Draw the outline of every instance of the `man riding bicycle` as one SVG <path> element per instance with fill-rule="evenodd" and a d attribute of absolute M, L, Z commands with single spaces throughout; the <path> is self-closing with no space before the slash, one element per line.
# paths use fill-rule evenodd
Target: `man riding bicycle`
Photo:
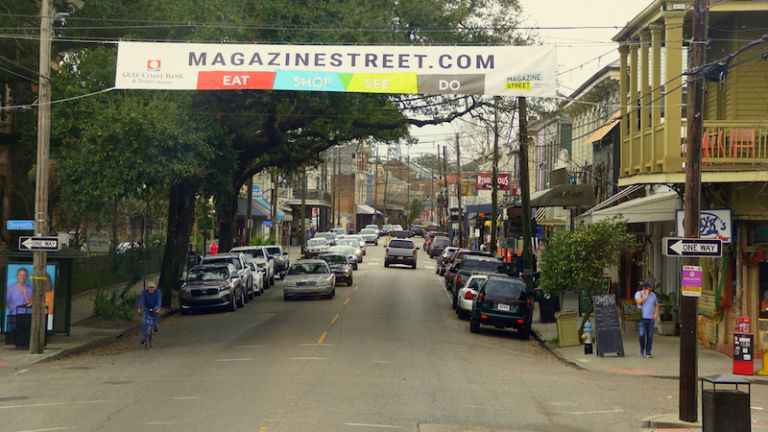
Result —
<path fill-rule="evenodd" d="M 162 300 L 162 296 L 160 290 L 156 289 L 154 285 L 149 285 L 142 293 L 140 297 L 138 310 L 142 315 L 142 336 L 141 345 L 145 344 L 146 342 L 147 331 L 152 331 L 147 328 L 147 319 L 150 313 L 152 313 L 152 329 L 154 332 L 158 332 L 158 327 L 157 327 Z"/>

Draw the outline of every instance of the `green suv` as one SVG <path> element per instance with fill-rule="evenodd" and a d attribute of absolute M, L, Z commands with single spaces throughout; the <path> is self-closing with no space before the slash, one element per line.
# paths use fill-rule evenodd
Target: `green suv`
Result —
<path fill-rule="evenodd" d="M 529 338 L 533 314 L 533 306 L 532 299 L 527 290 L 523 279 L 504 276 L 489 275 L 486 281 L 480 288 L 472 306 L 470 321 L 470 332 L 475 333 L 479 332 L 481 324 L 494 326 L 498 328 L 516 328 L 523 339 Z"/>

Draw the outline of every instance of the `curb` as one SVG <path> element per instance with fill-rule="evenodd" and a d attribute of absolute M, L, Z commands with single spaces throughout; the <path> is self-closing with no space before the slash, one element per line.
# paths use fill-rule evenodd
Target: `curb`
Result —
<path fill-rule="evenodd" d="M 574 367 L 581 370 L 593 370 L 586 368 L 580 364 L 569 359 L 561 355 L 557 350 L 541 338 L 537 332 L 533 328 L 531 333 L 536 341 L 543 347 L 553 354 L 556 358 L 564 363 Z"/>
<path fill-rule="evenodd" d="M 95 339 L 78 346 L 62 350 L 62 351 L 47 357 L 39 359 L 29 364 L 34 364 L 56 360 L 74 355 L 115 341 L 126 335 L 141 330 L 141 322 L 128 327 L 117 331 L 111 336 L 106 336 Z M 159 321 L 160 321 L 167 317 L 174 315 L 178 313 L 178 309 L 172 309 L 160 314 Z"/>

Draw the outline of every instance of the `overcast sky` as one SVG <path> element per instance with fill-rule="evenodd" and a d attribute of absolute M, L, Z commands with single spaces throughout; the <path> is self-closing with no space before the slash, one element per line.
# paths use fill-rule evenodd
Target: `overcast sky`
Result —
<path fill-rule="evenodd" d="M 557 49 L 559 92 L 567 95 L 571 93 L 592 75 L 607 64 L 618 58 L 617 45 L 611 40 L 625 24 L 653 2 L 653 0 L 520 0 L 526 26 L 537 27 L 620 27 L 603 29 L 587 28 L 554 30 L 544 29 L 538 31 L 545 45 L 554 45 Z M 454 124 L 438 127 L 413 128 L 411 133 L 423 143 L 413 147 L 410 151 L 412 156 L 421 153 L 434 151 L 435 143 L 429 141 L 439 141 L 440 145 L 453 141 L 452 135 L 458 131 L 458 121 Z"/>

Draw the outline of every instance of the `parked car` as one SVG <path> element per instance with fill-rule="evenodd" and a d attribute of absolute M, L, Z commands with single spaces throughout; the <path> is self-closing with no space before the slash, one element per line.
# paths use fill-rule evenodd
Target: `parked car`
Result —
<path fill-rule="evenodd" d="M 235 268 L 240 279 L 247 300 L 255 296 L 255 291 L 250 267 L 247 264 L 247 259 L 245 255 L 236 251 L 230 251 L 229 253 L 225 253 L 213 255 L 209 255 L 203 258 L 202 264 L 231 263 Z"/>
<path fill-rule="evenodd" d="M 377 246 L 378 246 L 378 239 L 379 235 L 377 230 L 372 228 L 363 228 L 365 229 L 361 230 L 360 235 L 364 238 L 366 243 L 372 243 Z"/>
<path fill-rule="evenodd" d="M 330 247 L 336 244 L 336 234 L 333 232 L 327 231 L 329 232 L 318 232 L 312 237 L 315 239 L 326 239 Z"/>
<path fill-rule="evenodd" d="M 348 239 L 352 238 L 358 240 L 360 249 L 362 250 L 364 256 L 365 254 L 366 256 L 366 242 L 362 235 L 356 234 L 352 234 L 345 237 Z"/>
<path fill-rule="evenodd" d="M 437 257 L 436 266 L 436 274 L 440 275 L 444 275 L 446 267 L 449 263 L 451 259 L 460 248 L 449 246 L 444 248 L 442 253 Z"/>
<path fill-rule="evenodd" d="M 473 275 L 464 283 L 462 285 L 458 292 L 458 301 L 455 308 L 457 316 L 461 319 L 463 318 L 467 318 L 471 312 L 472 308 L 472 304 L 477 294 L 480 287 L 487 279 L 488 275 L 479 275 Z"/>
<path fill-rule="evenodd" d="M 330 231 L 334 233 L 337 237 L 340 236 L 345 235 L 347 234 L 347 230 L 345 228 L 341 228 L 339 227 L 337 228 L 332 228 Z"/>
<path fill-rule="evenodd" d="M 233 264 L 224 261 L 213 264 L 205 264 L 192 267 L 188 272 L 179 292 L 179 304 L 181 313 L 185 315 L 192 311 L 217 307 L 224 307 L 232 311 L 245 304 L 245 293 L 237 270 Z"/>
<path fill-rule="evenodd" d="M 353 248 L 353 252 L 357 263 L 362 263 L 364 254 L 363 250 L 360 246 L 359 240 L 352 238 L 345 238 L 340 240 L 337 246 L 345 246 Z"/>
<path fill-rule="evenodd" d="M 378 225 L 374 224 L 369 224 L 364 227 L 364 229 L 372 229 L 376 231 L 377 236 L 381 236 L 381 231 Z"/>
<path fill-rule="evenodd" d="M 392 239 L 387 246 L 385 252 L 384 267 L 388 267 L 392 264 L 397 264 L 410 265 L 414 270 L 417 266 L 417 248 L 412 240 L 408 239 Z"/>
<path fill-rule="evenodd" d="M 429 251 L 429 257 L 432 258 L 441 255 L 443 250 L 451 244 L 451 240 L 448 237 L 438 236 L 433 238 L 432 242 L 430 244 Z"/>
<path fill-rule="evenodd" d="M 306 248 L 306 255 L 310 257 L 314 257 L 321 252 L 327 251 L 330 246 L 325 238 L 312 238 L 307 241 Z"/>
<path fill-rule="evenodd" d="M 385 236 L 389 235 L 390 231 L 393 229 L 393 225 L 389 224 L 383 224 L 381 228 L 379 234 L 379 236 Z"/>
<path fill-rule="evenodd" d="M 468 280 L 470 276 L 478 274 L 492 274 L 505 275 L 505 264 L 499 259 L 490 257 L 476 256 L 465 256 L 456 268 L 454 279 L 450 289 L 452 296 L 452 307 L 456 307 L 458 291 L 464 281 Z"/>
<path fill-rule="evenodd" d="M 429 251 L 429 247 L 431 243 L 432 239 L 433 239 L 438 236 L 446 237 L 450 239 L 450 235 L 448 233 L 442 232 L 433 232 L 435 231 L 427 233 L 423 246 L 423 250 L 427 252 Z"/>
<path fill-rule="evenodd" d="M 282 278 L 286 275 L 285 274 L 290 266 L 290 261 L 288 253 L 282 246 L 265 246 L 264 249 L 268 256 L 274 260 L 274 273 Z"/>
<path fill-rule="evenodd" d="M 347 256 L 341 253 L 330 251 L 324 252 L 318 255 L 318 258 L 326 261 L 335 276 L 336 283 L 343 282 L 348 286 L 353 285 L 353 267 Z"/>
<path fill-rule="evenodd" d="M 411 236 L 417 236 L 424 237 L 424 227 L 421 225 L 416 224 L 411 227 Z"/>
<path fill-rule="evenodd" d="M 254 286 L 254 296 L 261 296 L 264 292 L 264 283 L 263 274 L 253 261 L 247 261 L 247 264 L 251 270 L 251 274 Z"/>
<path fill-rule="evenodd" d="M 354 270 L 358 270 L 358 265 L 356 251 L 357 249 L 351 246 L 338 245 L 332 246 L 327 251 L 337 253 L 343 254 L 347 257 Z"/>
<path fill-rule="evenodd" d="M 291 265 L 283 283 L 283 296 L 286 301 L 298 296 L 313 296 L 322 295 L 329 299 L 335 297 L 335 276 L 326 262 L 318 259 L 309 259 L 305 260 L 298 260 Z"/>
<path fill-rule="evenodd" d="M 449 291 L 452 289 L 452 285 L 456 275 L 455 273 L 458 266 L 460 266 L 461 262 L 465 257 L 470 256 L 477 256 L 492 257 L 491 253 L 479 251 L 475 251 L 468 249 L 463 248 L 458 250 L 446 268 L 444 281 L 446 287 Z"/>
<path fill-rule="evenodd" d="M 500 328 L 515 328 L 523 339 L 529 339 L 533 314 L 533 307 L 532 298 L 526 290 L 526 286 L 522 279 L 505 276 L 489 276 L 481 286 L 473 303 L 470 318 L 470 332 L 478 333 L 481 325 L 490 325 Z"/>
<path fill-rule="evenodd" d="M 410 238 L 410 231 L 408 230 L 396 229 L 391 229 L 390 234 L 391 238 Z"/>
<path fill-rule="evenodd" d="M 265 288 L 268 289 L 275 284 L 275 261 L 266 251 L 264 246 L 242 246 L 231 249 L 232 252 L 236 252 L 243 253 L 247 259 L 253 261 L 262 272 L 265 282 Z"/>

